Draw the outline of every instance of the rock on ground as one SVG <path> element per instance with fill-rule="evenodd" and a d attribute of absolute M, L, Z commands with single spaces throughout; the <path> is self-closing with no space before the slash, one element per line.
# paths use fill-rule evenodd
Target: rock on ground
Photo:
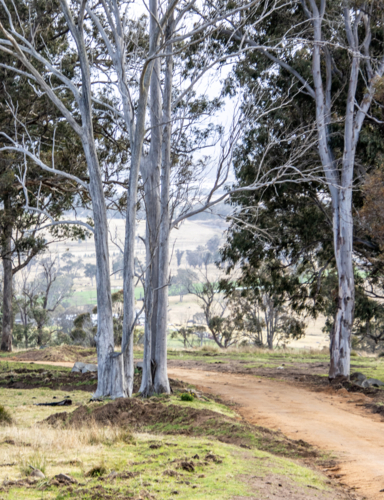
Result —
<path fill-rule="evenodd" d="M 89 364 L 81 362 L 76 362 L 73 367 L 71 371 L 74 372 L 80 373 L 97 372 L 97 365 L 95 364 Z"/>

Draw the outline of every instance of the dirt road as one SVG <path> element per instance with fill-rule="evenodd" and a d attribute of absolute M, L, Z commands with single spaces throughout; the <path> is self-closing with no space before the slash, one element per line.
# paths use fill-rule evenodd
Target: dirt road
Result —
<path fill-rule="evenodd" d="M 355 491 L 370 500 L 384 500 L 384 423 L 379 416 L 370 415 L 356 407 L 356 403 L 368 400 L 367 396 L 340 391 L 336 394 L 314 392 L 283 382 L 249 376 L 198 370 L 170 368 L 169 373 L 170 378 L 177 378 L 195 385 L 207 392 L 218 394 L 226 400 L 232 400 L 240 405 L 239 412 L 246 419 L 252 423 L 274 429 L 279 429 L 287 436 L 294 439 L 302 439 L 324 450 L 330 451 L 340 460 L 339 481 L 357 489 Z"/>

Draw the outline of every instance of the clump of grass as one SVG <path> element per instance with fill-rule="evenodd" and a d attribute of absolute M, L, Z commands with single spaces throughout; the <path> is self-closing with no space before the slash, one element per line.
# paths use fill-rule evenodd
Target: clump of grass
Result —
<path fill-rule="evenodd" d="M 21 473 L 25 476 L 29 476 L 34 469 L 39 469 L 44 475 L 46 472 L 47 462 L 44 454 L 39 451 L 35 451 L 33 454 L 27 457 L 23 457 L 20 463 L 19 468 Z"/>
<path fill-rule="evenodd" d="M 12 424 L 13 420 L 9 411 L 2 405 L 0 405 L 0 425 L 8 425 Z"/>
<path fill-rule="evenodd" d="M 106 445 L 111 446 L 115 444 L 120 442 L 128 444 L 135 444 L 135 439 L 130 429 L 126 427 L 103 427 L 99 426 L 94 422 L 88 429 L 88 433 L 84 433 L 83 438 L 87 444 L 92 445 Z"/>
<path fill-rule="evenodd" d="M 183 401 L 186 401 L 190 402 L 194 401 L 194 396 L 190 393 L 183 393 L 180 395 L 180 399 Z"/>
<path fill-rule="evenodd" d="M 206 353 L 217 353 L 219 349 L 218 348 L 217 346 L 209 345 L 205 345 L 198 349 L 198 351 Z"/>
<path fill-rule="evenodd" d="M 99 464 L 93 467 L 84 475 L 87 477 L 99 477 L 104 475 L 107 471 L 104 461 Z"/>

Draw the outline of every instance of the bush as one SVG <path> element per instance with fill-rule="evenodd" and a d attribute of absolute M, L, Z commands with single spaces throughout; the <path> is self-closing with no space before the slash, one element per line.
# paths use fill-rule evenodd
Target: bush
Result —
<path fill-rule="evenodd" d="M 11 424 L 13 420 L 12 419 L 10 412 L 2 405 L 0 405 L 0 425 L 7 425 Z"/>
<path fill-rule="evenodd" d="M 84 475 L 87 477 L 99 477 L 104 475 L 107 471 L 107 470 L 103 462 L 102 463 L 96 466 L 95 466 Z"/>
<path fill-rule="evenodd" d="M 194 396 L 192 394 L 188 393 L 182 393 L 180 397 L 181 400 L 184 401 L 194 401 Z"/>

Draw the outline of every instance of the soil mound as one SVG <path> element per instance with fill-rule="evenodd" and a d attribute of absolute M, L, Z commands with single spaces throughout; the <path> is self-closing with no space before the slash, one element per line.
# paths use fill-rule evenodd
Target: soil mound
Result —
<path fill-rule="evenodd" d="M 58 346 L 56 347 L 49 347 L 42 349 L 36 349 L 22 352 L 15 354 L 14 358 L 17 360 L 26 361 L 32 361 L 39 362 L 37 361 L 68 362 L 85 361 L 89 363 L 97 363 L 96 348 L 86 348 L 79 346 Z"/>
<path fill-rule="evenodd" d="M 29 364 L 27 368 L 14 369 L 11 372 L 1 371 L 2 366 L 0 362 L 0 388 L 15 389 L 24 389 L 49 388 L 53 390 L 60 390 L 68 392 L 75 391 L 95 392 L 97 387 L 97 373 L 77 373 L 68 371 L 46 370 L 44 368 L 32 369 Z M 141 381 L 141 376 L 135 373 L 134 380 L 134 392 L 138 392 Z"/>
<path fill-rule="evenodd" d="M 256 448 L 287 457 L 317 457 L 317 451 L 307 443 L 301 440 L 296 441 L 286 438 L 283 434 L 260 427 L 256 427 L 239 420 L 218 413 L 207 409 L 198 409 L 182 405 L 167 404 L 166 397 L 144 400 L 139 398 L 119 399 L 106 404 L 102 403 L 92 403 L 86 406 L 81 406 L 71 413 L 65 412 L 53 414 L 43 422 L 56 427 L 72 427 L 79 428 L 86 425 L 94 424 L 102 426 L 116 426 L 127 427 L 141 431 L 157 432 L 163 434 L 182 434 L 190 436 L 208 436 L 223 442 L 237 445 L 244 448 Z"/>

